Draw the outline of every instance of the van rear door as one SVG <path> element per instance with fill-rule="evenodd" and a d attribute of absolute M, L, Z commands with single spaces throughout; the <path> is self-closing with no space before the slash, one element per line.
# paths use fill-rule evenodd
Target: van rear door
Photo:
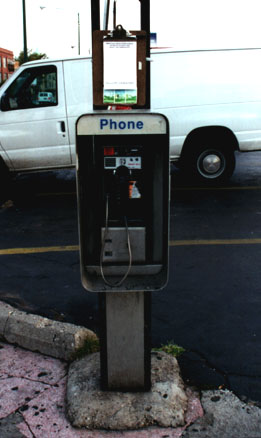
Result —
<path fill-rule="evenodd" d="M 0 127 L 0 144 L 8 155 L 15 171 L 54 168 L 71 165 L 71 156 L 69 146 L 63 79 L 62 62 L 51 63 L 44 63 L 25 67 L 21 69 L 12 82 L 6 89 L 1 98 Z M 51 100 L 38 99 L 39 94 L 45 92 L 52 96 Z"/>

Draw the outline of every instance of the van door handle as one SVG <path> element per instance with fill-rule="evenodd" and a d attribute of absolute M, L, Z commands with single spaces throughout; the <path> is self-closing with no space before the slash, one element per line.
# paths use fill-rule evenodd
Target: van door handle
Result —
<path fill-rule="evenodd" d="M 65 122 L 63 121 L 60 122 L 61 132 L 65 132 Z"/>

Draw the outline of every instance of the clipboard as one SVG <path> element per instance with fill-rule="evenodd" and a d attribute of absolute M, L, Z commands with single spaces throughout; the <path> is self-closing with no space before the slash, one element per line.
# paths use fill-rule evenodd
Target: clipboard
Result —
<path fill-rule="evenodd" d="M 127 36 L 122 38 L 116 37 L 111 37 L 111 31 L 101 31 L 97 30 L 93 32 L 93 105 L 97 108 L 104 108 L 110 105 L 127 105 L 136 108 L 144 107 L 146 103 L 146 31 L 130 31 L 131 37 Z"/>

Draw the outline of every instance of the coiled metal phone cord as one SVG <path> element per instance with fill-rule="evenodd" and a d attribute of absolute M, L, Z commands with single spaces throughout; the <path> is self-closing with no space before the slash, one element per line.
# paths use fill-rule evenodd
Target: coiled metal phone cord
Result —
<path fill-rule="evenodd" d="M 126 228 L 127 244 L 128 248 L 129 260 L 128 268 L 122 279 L 115 283 L 112 283 L 106 279 L 104 272 L 103 265 L 103 260 L 104 252 L 106 241 L 108 234 L 108 229 L 109 207 L 109 197 L 107 194 L 106 201 L 106 207 L 105 228 L 104 235 L 102 241 L 100 257 L 100 267 L 101 275 L 103 279 L 104 283 L 111 287 L 116 287 L 121 286 L 128 276 L 130 272 L 132 264 L 132 253 L 131 249 L 130 236 L 128 226 L 127 218 L 124 214 L 125 230 Z"/>

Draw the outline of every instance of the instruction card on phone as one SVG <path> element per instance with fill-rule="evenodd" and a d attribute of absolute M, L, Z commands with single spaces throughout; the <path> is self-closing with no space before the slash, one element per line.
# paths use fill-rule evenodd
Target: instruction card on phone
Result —
<path fill-rule="evenodd" d="M 103 99 L 104 103 L 113 104 L 137 104 L 137 41 L 104 41 L 103 44 L 104 76 Z"/>

